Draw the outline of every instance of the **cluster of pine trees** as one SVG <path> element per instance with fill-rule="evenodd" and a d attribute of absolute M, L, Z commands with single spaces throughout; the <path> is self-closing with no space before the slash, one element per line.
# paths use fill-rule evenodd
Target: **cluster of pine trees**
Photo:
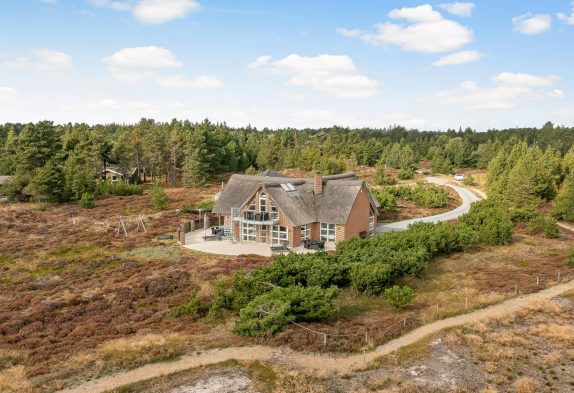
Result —
<path fill-rule="evenodd" d="M 15 176 L 8 192 L 16 198 L 55 201 L 79 200 L 85 193 L 97 193 L 95 180 L 105 167 L 115 167 L 123 171 L 137 167 L 141 181 L 149 180 L 166 182 L 174 185 L 201 186 L 220 173 L 294 168 L 331 174 L 353 169 L 358 165 L 399 168 L 405 178 L 409 178 L 421 159 L 431 160 L 434 172 L 449 173 L 455 168 L 473 167 L 486 168 L 501 151 L 519 140 L 526 146 L 538 146 L 544 153 L 549 147 L 556 157 L 563 157 L 574 143 L 574 132 L 573 128 L 555 127 L 549 122 L 541 128 L 477 131 L 470 129 L 444 132 L 409 130 L 398 126 L 382 129 L 352 129 L 344 128 L 259 130 L 251 127 L 233 128 L 223 124 L 206 121 L 195 123 L 173 120 L 169 124 L 143 118 L 139 123 L 130 125 L 109 124 L 105 125 L 69 124 L 57 125 L 47 120 L 33 124 L 0 124 L 0 175 Z M 563 181 L 555 178 L 555 191 Z"/>

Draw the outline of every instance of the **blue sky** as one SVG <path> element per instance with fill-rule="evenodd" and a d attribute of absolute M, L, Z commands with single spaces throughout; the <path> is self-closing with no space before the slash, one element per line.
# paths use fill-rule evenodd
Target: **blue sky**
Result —
<path fill-rule="evenodd" d="M 383 127 L 395 124 L 424 129 L 472 127 L 482 131 L 492 127 L 539 126 L 549 119 L 557 124 L 574 125 L 574 75 L 572 43 L 574 39 L 574 5 L 569 0 L 548 2 L 524 0 L 458 2 L 309 0 L 305 1 L 111 0 L 6 0 L 0 7 L 0 96 L 0 122 L 22 122 L 49 119 L 59 122 L 134 122 L 145 116 L 167 121 L 175 117 L 195 121 L 207 118 L 237 126 L 251 124 L 258 127 L 313 127 L 337 125 L 355 127 Z"/>

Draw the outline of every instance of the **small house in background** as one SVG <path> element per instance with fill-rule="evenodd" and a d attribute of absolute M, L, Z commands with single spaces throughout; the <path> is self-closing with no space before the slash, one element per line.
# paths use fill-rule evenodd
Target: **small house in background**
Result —
<path fill-rule="evenodd" d="M 0 187 L 8 183 L 12 180 L 12 176 L 0 176 Z"/>
<path fill-rule="evenodd" d="M 0 176 L 0 196 L 2 196 L 2 189 L 1 191 L 2 186 L 3 186 L 8 183 L 12 180 L 12 176 Z"/>
<path fill-rule="evenodd" d="M 108 181 L 109 183 L 114 184 L 121 181 L 127 184 L 134 183 L 138 183 L 138 172 L 137 168 L 132 169 L 128 168 L 129 169 L 123 171 L 118 168 L 114 167 L 108 167 L 101 171 L 101 176 L 102 180 Z"/>
<path fill-rule="evenodd" d="M 226 235 L 237 242 L 250 242 L 297 247 L 307 241 L 337 242 L 354 237 L 370 237 L 375 236 L 378 204 L 371 195 L 364 181 L 360 180 L 354 173 L 349 173 L 324 177 L 318 173 L 312 178 L 290 178 L 275 172 L 268 171 L 253 176 L 236 174 L 232 176 L 217 199 L 212 212 L 223 216 Z"/>

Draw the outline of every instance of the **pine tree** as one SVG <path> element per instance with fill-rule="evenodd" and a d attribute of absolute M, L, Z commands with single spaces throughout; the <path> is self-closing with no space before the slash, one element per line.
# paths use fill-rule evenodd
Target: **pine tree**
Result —
<path fill-rule="evenodd" d="M 61 165 L 55 160 L 49 160 L 43 167 L 38 169 L 27 188 L 29 194 L 31 194 L 37 201 L 58 202 L 62 202 L 68 200 L 68 195 L 65 178 Z"/>
<path fill-rule="evenodd" d="M 202 187 L 206 184 L 207 180 L 207 173 L 205 169 L 205 165 L 201 162 L 200 157 L 199 151 L 196 149 L 186 156 L 184 163 L 182 174 L 182 178 L 184 187 Z"/>
<path fill-rule="evenodd" d="M 562 187 L 556 198 L 555 203 L 555 207 L 552 213 L 552 215 L 560 219 L 568 221 L 574 222 L 574 173 L 570 173 L 566 178 L 562 185 Z"/>
<path fill-rule="evenodd" d="M 170 202 L 168 197 L 165 191 L 159 184 L 160 183 L 155 183 L 151 191 L 151 203 L 155 210 L 159 211 L 163 211 L 169 209 Z"/>

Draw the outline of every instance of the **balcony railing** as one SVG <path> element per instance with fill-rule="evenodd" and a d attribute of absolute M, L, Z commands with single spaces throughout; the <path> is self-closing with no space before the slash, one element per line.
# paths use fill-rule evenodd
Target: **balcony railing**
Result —
<path fill-rule="evenodd" d="M 276 212 L 256 212 L 248 211 L 244 213 L 244 219 L 250 221 L 261 222 L 265 222 L 274 221 L 278 219 L 278 213 Z"/>

